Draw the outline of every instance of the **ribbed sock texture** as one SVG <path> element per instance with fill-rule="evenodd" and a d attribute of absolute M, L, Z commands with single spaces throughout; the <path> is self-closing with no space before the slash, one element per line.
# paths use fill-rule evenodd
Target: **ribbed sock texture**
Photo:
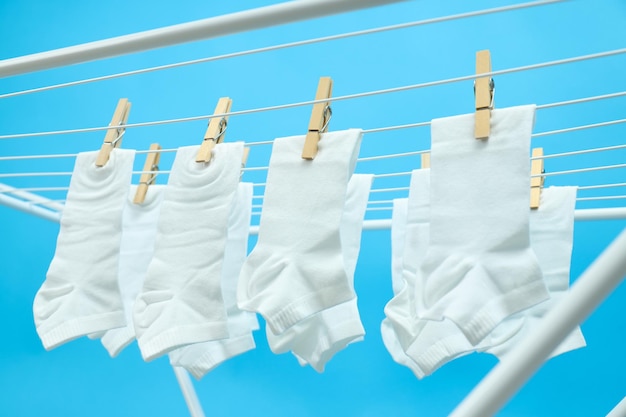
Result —
<path fill-rule="evenodd" d="M 145 360 L 151 360 L 179 346 L 224 338 L 228 337 L 227 318 L 221 291 L 221 272 L 227 235 L 228 217 L 239 179 L 243 152 L 243 143 L 219 143 L 214 149 L 211 162 L 207 164 L 194 162 L 199 146 L 183 147 L 179 148 L 171 171 L 158 222 L 154 256 L 151 262 L 140 294 L 135 302 L 133 318 L 139 347 Z"/>
<path fill-rule="evenodd" d="M 348 130 L 323 134 L 316 158 L 312 161 L 301 159 L 304 136 L 275 139 L 270 160 L 257 244 L 243 266 L 238 287 L 238 302 L 241 309 L 259 312 L 265 319 L 273 334 L 279 334 L 303 319 L 325 309 L 347 301 L 355 297 L 344 268 L 339 229 L 344 206 L 348 181 L 354 169 L 362 135 L 361 130 Z"/>
<path fill-rule="evenodd" d="M 226 310 L 229 336 L 223 339 L 187 345 L 169 352 L 170 362 L 173 366 L 185 367 L 194 377 L 200 379 L 215 367 L 234 356 L 255 348 L 255 343 L 251 332 L 259 328 L 255 313 L 240 310 L 237 306 L 236 300 L 237 282 L 241 268 L 247 255 L 248 238 L 250 226 L 253 189 L 253 183 L 240 183 L 237 192 L 229 218 L 228 234 L 222 266 L 222 293 Z"/>
<path fill-rule="evenodd" d="M 135 152 L 131 150 L 113 149 L 109 160 L 104 167 L 95 167 L 98 152 L 81 153 L 77 156 L 61 220 L 56 250 L 43 284 L 35 296 L 33 311 L 37 331 L 45 348 L 49 350 L 75 338 L 125 325 L 123 306 L 117 282 L 118 262 L 122 223 L 122 211 L 129 189 Z"/>

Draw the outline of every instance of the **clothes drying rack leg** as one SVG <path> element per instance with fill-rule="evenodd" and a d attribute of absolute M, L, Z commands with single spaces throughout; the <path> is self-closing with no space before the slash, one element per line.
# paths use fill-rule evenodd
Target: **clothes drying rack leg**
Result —
<path fill-rule="evenodd" d="M 606 417 L 626 417 L 626 397 L 624 397 L 612 410 Z"/>
<path fill-rule="evenodd" d="M 172 366 L 173 369 L 187 405 L 190 412 L 191 417 L 205 417 L 202 407 L 199 401 L 192 381 L 187 371 L 183 368 Z"/>
<path fill-rule="evenodd" d="M 450 417 L 486 417 L 494 415 L 525 383 L 543 364 L 553 350 L 565 339 L 569 333 L 592 313 L 602 302 L 622 281 L 626 275 L 626 228 L 621 233 L 585 271 L 572 286 L 569 293 L 542 321 L 533 333 L 525 339 L 482 380 L 450 415 Z"/>

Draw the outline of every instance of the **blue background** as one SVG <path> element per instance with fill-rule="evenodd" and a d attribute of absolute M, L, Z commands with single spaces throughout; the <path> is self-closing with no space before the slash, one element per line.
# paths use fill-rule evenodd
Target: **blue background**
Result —
<path fill-rule="evenodd" d="M 583 0 L 424 26 L 214 62 L 0 100 L 0 135 L 107 125 L 119 97 L 128 97 L 133 104 L 128 123 L 211 114 L 219 96 L 233 97 L 233 111 L 313 99 L 319 76 L 332 75 L 337 96 L 473 74 L 476 50 L 491 49 L 494 70 L 498 70 L 626 47 L 626 2 L 617 0 L 596 2 Z M 299 366 L 292 356 L 271 354 L 262 331 L 256 333 L 257 349 L 226 362 L 195 384 L 207 416 L 443 416 L 450 412 L 497 361 L 493 356 L 475 354 L 456 360 L 421 381 L 391 359 L 382 344 L 379 328 L 384 306 L 391 297 L 389 231 L 365 231 L 355 281 L 367 338 L 336 355 L 323 374 Z M 0 206 L 0 416 L 32 416 L 187 415 L 186 406 L 166 357 L 144 364 L 134 343 L 112 360 L 99 343 L 82 338 L 46 353 L 35 332 L 31 305 L 54 253 L 58 224 Z M 209 2 L 196 0 L 161 1 L 111 0 L 106 2 L 23 0 L 0 0 L 0 58 L 4 59 L 271 4 L 272 1 Z M 551 359 L 498 415 L 505 416 L 604 416 L 626 393 L 626 358 L 623 347 L 626 342 L 625 288 L 623 284 L 582 326 L 588 347 Z M 496 1 L 423 1 L 408 2 L 101 61 L 0 79 L 0 94 L 51 84 L 316 37 L 510 4 Z M 626 56 L 619 56 L 496 77 L 496 107 L 548 103 L 626 90 Z M 472 81 L 334 103 L 331 130 L 359 127 L 366 129 L 416 122 L 473 111 Z M 264 141 L 305 132 L 311 108 L 300 108 L 232 117 L 225 140 Z M 626 117 L 626 97 L 537 111 L 536 133 Z M 99 148 L 103 132 L 0 140 L 0 156 L 79 152 Z M 141 150 L 157 140 L 165 149 L 199 143 L 206 127 L 206 120 L 129 129 L 122 146 Z M 626 225 L 624 219 L 576 223 L 572 270 L 573 281 Z M 533 139 L 549 154 L 625 143 L 626 127 L 619 125 Z M 365 135 L 360 157 L 429 149 L 428 127 Z M 546 172 L 624 163 L 626 152 L 620 150 L 546 160 Z M 586 185 L 626 182 L 626 169 L 547 177 L 546 185 Z M 72 171 L 73 158 L 0 162 L 0 173 L 44 171 Z M 358 163 L 357 172 L 381 173 L 407 171 L 420 165 L 418 156 Z M 4 182 L 17 187 L 66 186 L 70 177 L 7 178 Z M 253 147 L 248 166 L 266 166 L 271 146 Z M 408 177 L 376 180 L 374 188 L 408 186 Z M 579 202 L 578 208 L 621 206 L 625 200 Z M 579 196 L 623 194 L 624 188 L 579 192 Z M 263 182 L 263 173 L 247 172 L 243 179 Z M 389 218 L 390 212 L 370 212 L 367 218 Z M 372 195 L 382 200 L 407 195 L 401 193 Z M 161 167 L 168 170 L 173 154 L 164 154 Z M 64 199 L 64 193 L 47 192 L 51 199 Z M 142 169 L 143 157 L 137 157 L 136 169 Z"/>

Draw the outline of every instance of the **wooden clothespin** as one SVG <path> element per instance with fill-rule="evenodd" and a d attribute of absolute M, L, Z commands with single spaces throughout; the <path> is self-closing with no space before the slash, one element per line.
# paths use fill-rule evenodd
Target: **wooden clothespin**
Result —
<path fill-rule="evenodd" d="M 545 178 L 542 174 L 544 173 L 544 169 L 543 148 L 532 148 L 532 158 L 542 157 L 538 159 L 531 159 L 531 185 L 530 208 L 533 209 L 538 209 L 540 204 L 541 190 L 545 182 Z"/>
<path fill-rule="evenodd" d="M 494 105 L 494 98 L 495 88 L 493 78 L 489 77 L 480 77 L 475 80 L 475 139 L 487 139 L 490 134 L 490 121 L 491 111 Z M 478 75 L 491 72 L 491 59 L 489 50 L 484 50 L 476 52 L 476 74 Z"/>
<path fill-rule="evenodd" d="M 421 169 L 425 169 L 430 168 L 430 152 L 426 152 L 426 153 L 421 154 Z"/>
<path fill-rule="evenodd" d="M 149 185 L 153 183 L 158 173 L 158 165 L 160 158 L 161 152 L 149 152 L 147 155 L 143 170 L 144 171 L 141 175 L 139 184 L 137 188 L 133 202 L 135 204 L 140 204 L 144 202 Z M 157 143 L 150 144 L 150 151 L 157 151 L 161 150 L 161 146 Z"/>
<path fill-rule="evenodd" d="M 328 101 L 314 104 L 302 153 L 302 158 L 308 160 L 313 160 L 317 154 L 318 150 L 318 142 L 320 141 L 322 133 L 326 132 L 332 112 L 330 106 L 330 101 Z M 315 100 L 331 99 L 333 82 L 330 77 L 321 77 L 317 89 Z"/>
<path fill-rule="evenodd" d="M 109 125 L 111 128 L 107 129 L 104 141 L 95 163 L 97 167 L 103 167 L 108 162 L 112 149 L 121 145 L 121 140 L 124 130 L 123 125 L 126 124 L 130 110 L 131 104 L 125 97 L 119 100 L 112 119 Z"/>
<path fill-rule="evenodd" d="M 196 162 L 210 162 L 212 155 L 212 151 L 216 144 L 223 142 L 228 121 L 228 116 L 219 116 L 217 117 L 212 117 L 209 122 L 208 127 L 205 133 L 204 138 L 196 158 Z M 227 97 L 220 98 L 214 111 L 214 115 L 229 113 L 232 105 L 232 100 Z"/>

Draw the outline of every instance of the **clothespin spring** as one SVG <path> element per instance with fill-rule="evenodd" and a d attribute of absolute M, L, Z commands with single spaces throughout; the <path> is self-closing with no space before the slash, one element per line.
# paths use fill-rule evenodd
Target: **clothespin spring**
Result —
<path fill-rule="evenodd" d="M 153 164 L 150 168 L 151 173 L 151 177 L 147 180 L 145 181 L 141 181 L 140 184 L 150 185 L 155 182 L 156 179 L 158 174 L 159 168 L 158 164 Z"/>
<path fill-rule="evenodd" d="M 222 117 L 219 122 L 218 129 L 218 133 L 216 137 L 211 139 L 217 143 L 218 143 L 220 138 L 224 135 L 227 129 L 228 125 L 228 123 L 225 117 Z"/>
<path fill-rule="evenodd" d="M 120 128 L 117 129 L 118 135 L 112 142 L 109 142 L 109 143 L 113 149 L 114 148 L 118 145 L 117 144 L 122 138 L 126 132 L 126 131 L 124 128 L 120 134 L 119 132 Z M 121 123 L 120 126 L 122 126 Z"/>
<path fill-rule="evenodd" d="M 326 132 L 326 130 L 332 118 L 332 109 L 329 103 L 327 103 L 325 108 L 324 109 L 324 124 L 320 131 L 321 132 Z"/>

